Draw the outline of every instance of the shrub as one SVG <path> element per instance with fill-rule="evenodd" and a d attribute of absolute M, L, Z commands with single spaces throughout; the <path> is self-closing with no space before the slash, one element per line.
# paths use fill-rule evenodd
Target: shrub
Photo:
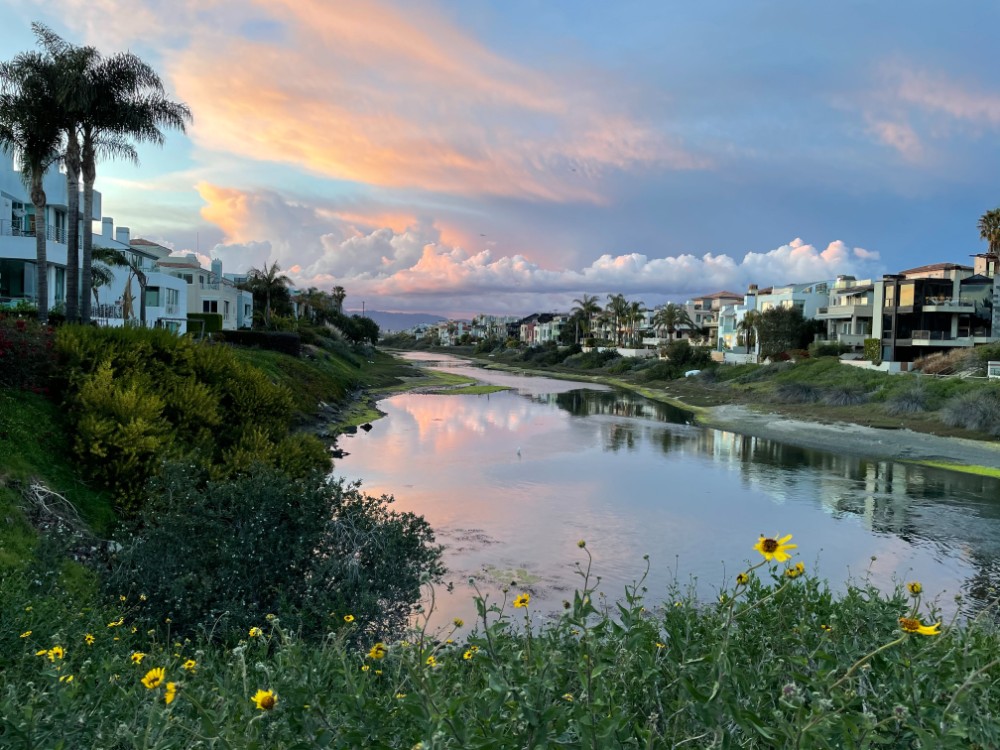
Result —
<path fill-rule="evenodd" d="M 890 416 L 899 416 L 924 412 L 928 410 L 928 393 L 923 387 L 911 387 L 893 394 L 885 400 L 884 409 Z"/>
<path fill-rule="evenodd" d="M 246 636 L 249 626 L 262 623 L 267 614 L 279 616 L 285 625 L 313 639 L 344 625 L 342 615 L 352 613 L 365 637 L 384 641 L 401 633 L 419 597 L 421 580 L 441 575 L 440 554 L 429 525 L 419 516 L 390 510 L 391 497 L 373 498 L 362 493 L 357 485 L 330 483 L 319 473 L 297 481 L 279 472 L 258 467 L 236 479 L 210 482 L 192 466 L 174 464 L 151 484 L 145 512 L 134 534 L 124 539 L 105 584 L 108 592 L 139 601 L 137 616 L 148 628 L 170 622 L 172 631 L 187 634 L 202 631 L 231 642 Z"/>
<path fill-rule="evenodd" d="M 819 400 L 822 392 L 814 386 L 804 383 L 790 382 L 792 383 L 783 383 L 778 386 L 775 391 L 775 400 L 781 402 L 794 404 L 813 403 Z"/>
<path fill-rule="evenodd" d="M 970 391 L 955 397 L 946 402 L 941 410 L 941 420 L 947 425 L 994 435 L 1000 435 L 1000 393 L 995 390 Z"/>
<path fill-rule="evenodd" d="M 868 394 L 861 388 L 849 386 L 835 386 L 825 390 L 822 394 L 822 400 L 824 404 L 831 406 L 852 406 L 866 403 L 869 399 Z"/>
<path fill-rule="evenodd" d="M 56 362 L 53 352 L 53 328 L 22 318 L 12 318 L 0 315 L 0 387 L 22 388 L 47 393 L 50 388 Z"/>
<path fill-rule="evenodd" d="M 565 365 L 580 369 L 597 369 L 620 357 L 617 351 L 613 349 L 608 349 L 601 351 L 594 350 L 577 354 L 567 358 L 564 362 Z"/>
<path fill-rule="evenodd" d="M 223 316 L 218 313 L 188 313 L 188 328 L 189 332 L 196 334 L 202 333 L 209 334 L 222 331 L 223 327 Z"/>
<path fill-rule="evenodd" d="M 306 343 L 316 345 L 320 338 L 311 328 L 301 333 L 266 331 L 223 331 L 216 334 L 214 339 L 240 346 L 257 347 L 281 352 L 291 356 L 300 357 L 303 339 L 303 334 L 309 339 Z"/>
<path fill-rule="evenodd" d="M 838 356 L 851 350 L 851 347 L 836 341 L 815 341 L 809 345 L 808 352 L 810 357 L 815 357 Z"/>
<path fill-rule="evenodd" d="M 881 354 L 882 352 L 880 339 L 874 338 L 865 338 L 863 344 L 864 359 L 870 361 L 874 364 L 879 364 L 881 361 Z"/>

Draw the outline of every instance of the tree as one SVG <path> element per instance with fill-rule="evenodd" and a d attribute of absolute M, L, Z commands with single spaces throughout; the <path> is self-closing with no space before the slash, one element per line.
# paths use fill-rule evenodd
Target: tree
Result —
<path fill-rule="evenodd" d="M 343 303 L 346 297 L 346 292 L 343 287 L 338 285 L 338 286 L 333 287 L 331 294 L 338 313 L 343 313 Z"/>
<path fill-rule="evenodd" d="M 192 114 L 187 106 L 166 98 L 161 80 L 154 70 L 134 54 L 125 51 L 106 58 L 98 56 L 91 60 L 83 74 L 75 102 L 79 106 L 81 169 L 84 184 L 83 207 L 84 217 L 81 308 L 81 319 L 88 323 L 90 316 L 90 289 L 93 246 L 93 194 L 98 156 L 125 158 L 137 164 L 138 156 L 131 140 L 162 145 L 165 139 L 161 128 L 173 128 L 184 132 Z"/>
<path fill-rule="evenodd" d="M 985 213 L 979 219 L 978 226 L 980 234 L 980 238 L 986 240 L 988 244 L 988 253 L 1000 259 L 1000 208 L 996 208 Z"/>
<path fill-rule="evenodd" d="M 623 294 L 609 294 L 606 309 L 608 316 L 613 328 L 614 341 L 616 345 L 621 345 L 623 337 L 624 328 L 628 314 L 628 303 Z"/>
<path fill-rule="evenodd" d="M 19 161 L 22 178 L 34 208 L 34 225 L 36 241 L 36 294 L 39 322 L 46 323 L 48 318 L 48 274 L 46 212 L 47 198 L 43 183 L 45 172 L 58 159 L 62 136 L 57 94 L 59 87 L 59 67 L 51 60 L 38 53 L 27 52 L 17 55 L 12 61 L 0 63 L 0 147 Z"/>
<path fill-rule="evenodd" d="M 135 257 L 117 249 L 101 247 L 94 247 L 93 252 L 93 258 L 108 266 L 127 267 L 129 271 L 129 276 L 126 282 L 126 291 L 130 293 L 132 278 L 137 278 L 140 287 L 139 304 L 139 317 L 140 323 L 144 328 L 146 324 L 146 289 L 148 280 L 139 260 Z M 94 278 L 92 263 L 91 268 L 91 280 Z"/>
<path fill-rule="evenodd" d="M 674 303 L 670 303 L 660 308 L 658 308 L 653 318 L 653 324 L 657 331 L 667 330 L 668 336 L 672 341 L 676 332 L 681 328 L 686 328 L 690 331 L 696 327 L 689 314 L 685 308 Z"/>
<path fill-rule="evenodd" d="M 748 354 L 755 353 L 755 349 L 757 341 L 757 327 L 761 313 L 756 310 L 748 310 L 736 326 Z"/>
<path fill-rule="evenodd" d="M 638 331 L 647 311 L 642 301 L 634 301 L 627 304 L 625 316 L 626 320 L 627 330 L 631 344 L 634 346 L 638 344 Z"/>
<path fill-rule="evenodd" d="M 253 293 L 263 295 L 265 299 L 265 327 L 271 327 L 271 309 L 272 297 L 282 292 L 286 292 L 291 283 L 290 277 L 280 274 L 280 268 L 276 260 L 269 268 L 265 262 L 262 269 L 252 268 L 248 274 L 248 285 Z"/>
<path fill-rule="evenodd" d="M 772 357 L 782 352 L 795 348 L 801 348 L 803 334 L 806 329 L 803 315 L 801 311 L 794 308 L 772 308 L 760 314 L 755 324 L 761 357 Z"/>
<path fill-rule="evenodd" d="M 99 304 L 99 288 L 112 284 L 115 277 L 112 265 L 119 265 L 116 258 L 111 257 L 111 253 L 119 254 L 117 250 L 112 250 L 105 248 L 94 248 L 93 261 L 91 268 L 91 289 L 95 306 Z"/>
<path fill-rule="evenodd" d="M 598 297 L 595 295 L 587 295 L 585 292 L 580 299 L 573 299 L 575 305 L 571 311 L 578 319 L 583 328 L 585 337 L 591 332 L 592 322 L 593 317 L 601 311 L 601 307 L 598 302 Z M 578 342 L 579 335 L 575 338 Z"/>

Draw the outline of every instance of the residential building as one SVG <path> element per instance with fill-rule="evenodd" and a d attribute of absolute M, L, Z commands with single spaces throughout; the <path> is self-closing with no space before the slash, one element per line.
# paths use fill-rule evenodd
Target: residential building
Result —
<path fill-rule="evenodd" d="M 830 286 L 827 305 L 818 308 L 815 316 L 817 320 L 825 321 L 827 327 L 826 336 L 827 340 L 845 345 L 858 352 L 863 351 L 864 340 L 873 337 L 873 320 L 875 308 L 875 284 L 871 279 L 857 280 L 854 276 L 842 275 Z"/>
<path fill-rule="evenodd" d="M 718 340 L 719 318 L 720 311 L 726 306 L 740 304 L 743 300 L 743 295 L 727 291 L 721 291 L 694 298 L 685 303 L 685 308 L 698 329 L 707 331 L 707 340 L 714 343 Z"/>
<path fill-rule="evenodd" d="M 253 296 L 251 292 L 238 288 L 234 282 L 223 275 L 222 260 L 217 258 L 212 261 L 210 270 L 203 269 L 195 254 L 189 253 L 182 256 L 172 256 L 159 260 L 159 267 L 167 273 L 185 282 L 187 286 L 187 313 L 219 313 L 222 317 L 222 330 L 233 330 L 251 327 L 253 316 Z"/>
<path fill-rule="evenodd" d="M 930 264 L 887 276 L 874 284 L 874 305 L 881 312 L 873 318 L 873 337 L 881 340 L 883 362 L 910 362 L 922 356 L 1000 339 L 997 303 L 1000 299 L 1000 276 L 997 272 L 995 259 L 991 256 L 979 255 L 974 266 L 949 263 Z"/>

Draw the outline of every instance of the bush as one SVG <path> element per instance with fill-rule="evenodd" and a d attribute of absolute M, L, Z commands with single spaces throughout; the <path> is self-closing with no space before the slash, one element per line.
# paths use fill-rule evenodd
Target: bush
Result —
<path fill-rule="evenodd" d="M 196 334 L 202 333 L 209 334 L 222 331 L 223 327 L 223 316 L 218 313 L 188 313 L 188 328 L 189 332 Z"/>
<path fill-rule="evenodd" d="M 893 394 L 886 399 L 884 406 L 885 412 L 891 416 L 900 416 L 921 413 L 927 411 L 929 398 L 926 390 L 921 387 L 911 387 Z"/>
<path fill-rule="evenodd" d="M 995 436 L 1000 435 L 1000 394 L 995 389 L 972 391 L 956 396 L 945 403 L 941 410 L 941 420 L 947 425 L 989 434 Z"/>
<path fill-rule="evenodd" d="M 298 333 L 290 332 L 258 331 L 223 331 L 215 334 L 214 339 L 239 346 L 256 347 L 277 351 L 296 357 L 301 355 L 302 336 Z M 318 337 L 315 332 L 310 331 L 308 337 L 312 339 L 309 343 L 316 344 Z"/>
<path fill-rule="evenodd" d="M 567 358 L 564 362 L 565 366 L 581 369 L 597 369 L 603 367 L 608 363 L 621 357 L 615 349 L 608 349 L 601 351 L 594 350 L 577 354 Z"/>
<path fill-rule="evenodd" d="M 107 591 L 139 602 L 136 615 L 146 628 L 169 622 L 172 632 L 189 635 L 199 631 L 230 642 L 237 641 L 269 614 L 279 616 L 285 625 L 315 639 L 344 625 L 343 615 L 352 613 L 366 639 L 383 640 L 399 635 L 407 623 L 424 579 L 441 575 L 440 554 L 429 525 L 418 515 L 390 511 L 391 497 L 373 498 L 362 493 L 357 485 L 330 483 L 319 473 L 298 481 L 276 471 L 258 467 L 235 480 L 209 481 L 192 466 L 175 464 L 151 485 L 145 513 L 133 536 L 125 537 L 105 583 Z"/>
<path fill-rule="evenodd" d="M 874 364 L 878 364 L 881 363 L 881 355 L 882 351 L 880 339 L 872 338 L 866 338 L 863 343 L 864 359 L 870 361 Z"/>
<path fill-rule="evenodd" d="M 852 406 L 866 403 L 869 399 L 868 394 L 861 388 L 849 386 L 835 386 L 825 390 L 822 394 L 822 400 L 824 404 L 831 406 Z"/>
<path fill-rule="evenodd" d="M 43 326 L 34 321 L 0 315 L 0 387 L 29 389 L 41 393 L 47 393 L 50 388 L 56 362 L 53 350 L 53 329 L 48 326 Z"/>
<path fill-rule="evenodd" d="M 851 350 L 851 347 L 836 341 L 817 341 L 810 344 L 808 348 L 808 353 L 810 357 L 815 357 L 838 356 Z"/>
<path fill-rule="evenodd" d="M 775 395 L 775 401 L 794 404 L 814 403 L 820 399 L 821 391 L 814 386 L 803 383 L 791 382 L 793 383 L 782 383 L 776 388 Z"/>

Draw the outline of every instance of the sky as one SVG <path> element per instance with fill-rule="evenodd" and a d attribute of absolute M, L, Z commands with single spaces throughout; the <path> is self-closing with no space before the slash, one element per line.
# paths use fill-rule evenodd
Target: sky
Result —
<path fill-rule="evenodd" d="M 157 68 L 171 97 L 189 104 L 195 118 L 185 134 L 170 132 L 164 148 L 140 147 L 141 164 L 101 163 L 96 186 L 116 224 L 174 249 L 222 259 L 226 271 L 241 272 L 276 261 L 299 288 L 344 286 L 347 307 L 461 316 L 565 310 L 583 295 L 623 294 L 651 305 L 724 290 L 831 279 L 842 273 L 865 279 L 933 262 L 967 263 L 986 247 L 975 228 L 980 214 L 1000 205 L 1000 51 L 993 38 L 1000 23 L 1000 2 L 822 3 L 721 0 L 714 2 L 515 0 L 53 0 L 35 4 L 0 0 L 0 59 L 34 46 L 30 23 L 38 19 L 75 44 L 93 44 L 107 54 L 131 49 Z"/>

